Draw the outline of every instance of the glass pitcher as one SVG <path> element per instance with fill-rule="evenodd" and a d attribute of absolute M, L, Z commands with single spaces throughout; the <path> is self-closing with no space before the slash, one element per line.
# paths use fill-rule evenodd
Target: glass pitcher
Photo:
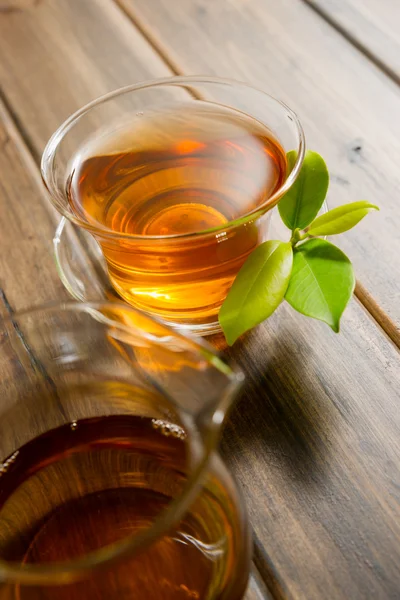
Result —
<path fill-rule="evenodd" d="M 233 480 L 215 451 L 223 421 L 244 378 L 207 345 L 187 338 L 126 304 L 87 304 L 79 303 L 44 307 L 21 313 L 3 322 L 0 341 L 0 600 L 17 598 L 21 600 L 161 599 L 238 600 L 243 597 L 249 572 L 249 534 L 243 502 Z"/>

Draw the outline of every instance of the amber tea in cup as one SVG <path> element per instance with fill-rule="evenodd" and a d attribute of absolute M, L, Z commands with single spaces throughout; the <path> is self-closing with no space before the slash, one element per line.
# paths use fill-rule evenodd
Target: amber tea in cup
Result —
<path fill-rule="evenodd" d="M 249 225 L 222 245 L 215 235 L 193 240 L 182 249 L 172 249 L 170 238 L 162 244 L 162 237 L 196 233 L 221 227 L 257 208 L 281 186 L 286 177 L 285 153 L 277 140 L 259 123 L 239 113 L 220 107 L 211 109 L 198 102 L 193 106 L 181 106 L 168 111 L 140 115 L 127 132 L 110 134 L 103 148 L 95 143 L 88 152 L 91 156 L 75 164 L 67 192 L 72 212 L 95 227 L 110 229 L 115 233 L 142 236 L 159 236 L 156 255 L 140 250 L 128 252 L 123 242 L 116 245 L 101 241 L 113 285 L 125 300 L 170 320 L 196 318 L 206 321 L 222 303 L 239 268 L 261 239 L 261 231 Z"/>
<path fill-rule="evenodd" d="M 102 102 L 111 102 L 127 94 L 136 95 L 136 106 L 142 110 L 123 111 L 123 116 L 111 116 L 80 141 L 65 170 L 62 213 L 93 233 L 102 248 L 113 287 L 127 302 L 167 321 L 205 334 L 216 330 L 218 312 L 236 275 L 248 256 L 268 235 L 269 210 L 293 181 L 302 159 L 303 142 L 301 129 L 294 115 L 282 104 L 263 93 L 243 85 L 208 79 L 175 78 L 118 92 Z M 57 162 L 57 153 L 64 137 L 74 133 L 74 116 L 63 132 L 58 133 L 57 146 L 50 142 L 43 159 L 43 173 L 46 184 L 54 197 L 49 159 Z M 298 162 L 288 179 L 286 169 L 286 150 L 295 148 L 299 151 Z M 76 119 L 77 124 L 98 107 L 95 103 Z M 140 92 L 149 94 L 141 102 Z"/>

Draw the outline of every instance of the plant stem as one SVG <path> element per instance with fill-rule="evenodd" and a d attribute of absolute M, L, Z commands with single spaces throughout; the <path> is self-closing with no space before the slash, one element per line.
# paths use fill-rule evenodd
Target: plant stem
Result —
<path fill-rule="evenodd" d="M 296 229 L 292 232 L 292 236 L 290 240 L 292 247 L 295 247 L 298 242 L 303 240 L 310 236 L 308 234 L 306 231 L 301 231 L 300 229 Z"/>

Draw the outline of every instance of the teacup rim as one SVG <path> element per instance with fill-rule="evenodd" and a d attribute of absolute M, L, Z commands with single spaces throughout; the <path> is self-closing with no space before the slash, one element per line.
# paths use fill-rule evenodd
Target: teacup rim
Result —
<path fill-rule="evenodd" d="M 218 233 L 230 231 L 238 227 L 257 220 L 277 204 L 282 197 L 291 187 L 298 177 L 305 155 L 306 147 L 304 130 L 296 113 L 285 103 L 258 87 L 233 79 L 208 76 L 197 76 L 176 76 L 153 79 L 122 87 L 100 96 L 82 107 L 65 120 L 61 126 L 55 131 L 47 143 L 43 152 L 41 162 L 41 174 L 43 182 L 48 192 L 52 203 L 60 214 L 78 226 L 103 239 L 147 241 L 163 241 L 171 240 L 181 241 L 205 238 L 218 235 Z M 297 130 L 299 142 L 298 147 L 293 149 L 297 152 L 296 160 L 290 173 L 283 183 L 267 200 L 251 211 L 235 219 L 213 228 L 193 232 L 164 235 L 157 235 L 135 234 L 114 231 L 110 228 L 94 225 L 80 218 L 65 207 L 65 197 L 61 192 L 55 180 L 53 166 L 58 148 L 64 137 L 81 118 L 92 109 L 118 96 L 152 87 L 167 85 L 189 84 L 191 83 L 211 83 L 238 86 L 259 92 L 284 109 Z"/>

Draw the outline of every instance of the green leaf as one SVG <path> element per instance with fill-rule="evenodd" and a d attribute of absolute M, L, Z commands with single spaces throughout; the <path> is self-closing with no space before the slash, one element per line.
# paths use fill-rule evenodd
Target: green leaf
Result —
<path fill-rule="evenodd" d="M 372 210 L 380 210 L 377 206 L 365 201 L 357 201 L 359 202 L 350 203 L 331 210 L 315 219 L 307 229 L 310 236 L 322 236 L 342 233 L 352 228 Z"/>
<path fill-rule="evenodd" d="M 279 241 L 266 241 L 252 252 L 238 274 L 219 313 L 219 321 L 229 345 L 232 345 L 241 334 L 259 324 L 271 315 L 283 300 L 289 282 L 293 259 L 292 244 Z"/>
<path fill-rule="evenodd" d="M 312 222 L 317 215 L 325 199 L 329 184 L 329 175 L 327 167 L 322 157 L 317 152 L 307 151 L 299 174 L 296 180 L 287 193 L 283 196 L 278 205 L 278 209 L 281 217 L 286 226 L 293 231 L 297 228 L 303 229 Z M 297 157 L 297 151 L 291 151 L 287 153 L 287 175 L 289 175 L 293 168 Z"/>
<path fill-rule="evenodd" d="M 341 316 L 354 290 L 355 280 L 352 264 L 345 254 L 338 248 L 332 244 L 322 239 L 312 239 L 294 249 L 294 253 L 292 274 L 285 298 L 294 309 L 303 314 L 326 322 L 335 332 L 339 332 L 339 324 Z"/>

